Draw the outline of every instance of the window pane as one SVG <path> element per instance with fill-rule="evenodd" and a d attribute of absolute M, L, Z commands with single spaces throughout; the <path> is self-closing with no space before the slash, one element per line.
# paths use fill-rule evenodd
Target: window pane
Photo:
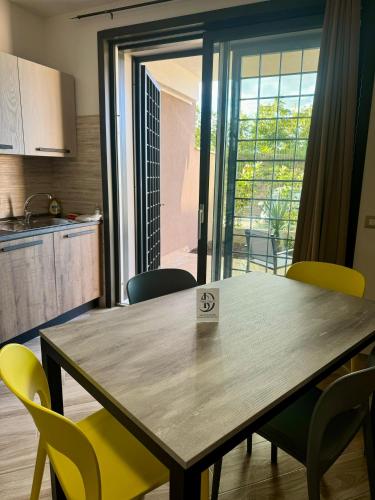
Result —
<path fill-rule="evenodd" d="M 298 138 L 305 139 L 309 138 L 309 134 L 311 119 L 309 118 L 299 118 L 298 125 Z"/>
<path fill-rule="evenodd" d="M 293 178 L 293 168 L 294 162 L 292 161 L 284 161 L 275 163 L 274 178 L 281 181 L 285 180 L 289 180 Z"/>
<path fill-rule="evenodd" d="M 303 181 L 305 162 L 303 161 L 296 161 L 294 165 L 294 179 Z"/>
<path fill-rule="evenodd" d="M 276 159 L 286 159 L 291 160 L 294 158 L 295 150 L 295 142 L 293 141 L 277 141 L 276 146 L 276 156 L 275 154 Z"/>
<path fill-rule="evenodd" d="M 237 178 L 240 179 L 252 179 L 252 178 L 254 174 L 254 170 L 255 166 L 254 163 L 244 162 L 240 162 L 238 163 L 237 164 Z"/>
<path fill-rule="evenodd" d="M 300 73 L 301 72 L 302 56 L 302 51 L 292 51 L 288 52 L 284 52 L 282 55 L 281 74 Z"/>
<path fill-rule="evenodd" d="M 255 142 L 251 141 L 241 141 L 239 142 L 238 143 L 238 159 L 241 160 L 250 160 L 254 159 L 255 146 Z"/>
<path fill-rule="evenodd" d="M 240 120 L 239 123 L 239 139 L 246 140 L 255 139 L 256 137 L 256 127 L 257 121 L 255 120 Z"/>
<path fill-rule="evenodd" d="M 250 202 L 248 200 L 236 199 L 235 202 L 235 216 L 238 217 L 250 217 L 251 210 L 250 206 Z"/>
<path fill-rule="evenodd" d="M 254 178 L 257 179 L 272 179 L 273 177 L 273 161 L 257 161 L 255 165 Z"/>
<path fill-rule="evenodd" d="M 256 150 L 255 157 L 257 160 L 266 159 L 274 159 L 275 143 L 274 141 L 257 141 L 256 146 Z"/>
<path fill-rule="evenodd" d="M 252 196 L 252 192 L 253 184 L 251 181 L 236 181 L 236 192 L 235 194 L 236 198 L 249 198 Z"/>
<path fill-rule="evenodd" d="M 275 53 L 273 54 L 268 54 L 262 55 L 261 60 L 261 75 L 263 76 L 278 75 L 280 71 L 280 62 L 281 54 L 279 53 Z"/>
<path fill-rule="evenodd" d="M 294 117 L 298 116 L 299 106 L 299 98 L 297 97 L 293 97 L 291 98 L 284 98 L 280 99 L 279 110 L 279 116 L 287 116 Z"/>
<path fill-rule="evenodd" d="M 299 112 L 301 116 L 311 116 L 312 112 L 313 102 L 313 96 L 310 96 L 306 97 L 301 97 L 300 100 L 300 110 Z"/>
<path fill-rule="evenodd" d="M 260 99 L 259 104 L 259 118 L 272 118 L 277 117 L 278 107 L 278 100 L 274 98 L 270 99 Z"/>
<path fill-rule="evenodd" d="M 241 99 L 258 98 L 259 80 L 258 78 L 252 78 L 250 79 L 242 79 L 241 82 Z"/>
<path fill-rule="evenodd" d="M 320 51 L 319 48 L 316 48 L 312 49 L 304 50 L 303 57 L 303 66 L 302 71 L 305 72 L 315 72 L 318 70 L 319 54 Z"/>
<path fill-rule="evenodd" d="M 241 119 L 245 119 L 256 118 L 257 114 L 258 105 L 258 101 L 256 100 L 242 100 L 240 106 L 240 117 Z"/>
<path fill-rule="evenodd" d="M 278 120 L 277 133 L 277 137 L 280 138 L 285 139 L 287 138 L 294 139 L 296 138 L 297 130 L 297 119 L 293 118 L 284 118 Z"/>
<path fill-rule="evenodd" d="M 278 96 L 279 90 L 279 78 L 278 76 L 276 77 L 262 77 L 261 80 L 260 93 L 260 97 L 273 97 Z"/>
<path fill-rule="evenodd" d="M 263 199 L 268 198 L 271 196 L 272 190 L 272 182 L 266 182 L 263 181 L 259 182 L 254 182 L 253 198 L 256 199 Z"/>
<path fill-rule="evenodd" d="M 258 120 L 258 124 L 257 137 L 259 139 L 271 139 L 275 138 L 276 134 L 276 129 L 277 121 L 274 119 L 267 119 L 265 120 Z"/>
<path fill-rule="evenodd" d="M 258 55 L 254 56 L 247 56 L 242 58 L 241 73 L 242 78 L 246 78 L 258 76 L 259 74 L 260 57 L 261 56 Z"/>
<path fill-rule="evenodd" d="M 307 148 L 308 142 L 307 140 L 298 140 L 296 144 L 296 159 L 305 159 L 306 155 Z"/>
<path fill-rule="evenodd" d="M 300 200 L 302 188 L 302 182 L 298 182 L 293 184 L 293 199 L 298 200 Z"/>
<path fill-rule="evenodd" d="M 300 89 L 301 75 L 299 74 L 297 75 L 291 75 L 281 76 L 281 82 L 280 93 L 282 96 L 299 95 L 300 91 Z"/>
<path fill-rule="evenodd" d="M 317 74 L 315 73 L 308 73 L 303 75 L 302 74 L 301 94 L 314 94 L 316 85 Z"/>

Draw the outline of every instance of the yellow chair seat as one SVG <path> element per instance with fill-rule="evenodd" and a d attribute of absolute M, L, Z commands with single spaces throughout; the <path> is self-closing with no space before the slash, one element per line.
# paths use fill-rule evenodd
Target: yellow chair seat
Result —
<path fill-rule="evenodd" d="M 82 430 L 93 446 L 98 460 L 101 479 L 103 500 L 122 500 L 135 498 L 152 490 L 168 481 L 169 471 L 133 436 L 105 410 L 103 409 L 78 422 L 77 426 Z M 85 500 L 84 485 L 77 467 L 66 457 L 49 446 L 48 449 L 51 460 L 65 494 L 69 500 Z"/>

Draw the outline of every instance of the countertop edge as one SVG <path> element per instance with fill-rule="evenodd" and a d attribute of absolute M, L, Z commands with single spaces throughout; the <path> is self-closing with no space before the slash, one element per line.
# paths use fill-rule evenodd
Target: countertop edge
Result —
<path fill-rule="evenodd" d="M 97 225 L 101 225 L 101 221 L 89 221 L 85 222 L 74 222 L 70 224 L 65 225 L 53 226 L 44 228 L 34 229 L 16 232 L 7 232 L 4 234 L 0 234 L 0 243 L 5 242 L 31 237 L 63 231 L 69 229 L 76 229 L 81 227 L 85 227 Z"/>

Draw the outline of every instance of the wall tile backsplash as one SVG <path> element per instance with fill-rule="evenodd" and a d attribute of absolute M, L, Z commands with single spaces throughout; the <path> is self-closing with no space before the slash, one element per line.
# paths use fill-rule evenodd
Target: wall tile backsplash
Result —
<path fill-rule="evenodd" d="M 102 196 L 100 151 L 99 116 L 94 116 L 77 117 L 77 139 L 78 153 L 76 158 L 25 157 L 9 155 L 0 155 L 0 218 L 23 215 L 24 200 L 31 194 L 38 192 L 49 192 L 61 200 L 64 213 L 72 212 L 85 213 L 92 213 L 97 204 L 102 208 Z M 41 198 L 34 201 L 32 207 L 33 211 L 41 213 L 46 212 L 48 204 L 46 199 Z"/>

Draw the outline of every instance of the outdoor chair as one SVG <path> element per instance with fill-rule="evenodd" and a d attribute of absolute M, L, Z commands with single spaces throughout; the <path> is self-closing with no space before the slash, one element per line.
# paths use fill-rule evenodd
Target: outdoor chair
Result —
<path fill-rule="evenodd" d="M 187 271 L 180 269 L 158 269 L 139 274 L 130 279 L 127 284 L 127 293 L 130 305 L 190 288 L 196 287 L 197 283 L 194 277 Z"/>
<path fill-rule="evenodd" d="M 250 271 L 250 264 L 253 263 L 265 268 L 272 270 L 274 274 L 277 274 L 278 269 L 284 268 L 285 269 L 292 264 L 293 249 L 289 249 L 284 251 L 278 252 L 277 249 L 277 239 L 273 234 L 269 235 L 267 231 L 251 229 L 247 229 L 245 232 L 247 255 L 246 273 Z"/>

